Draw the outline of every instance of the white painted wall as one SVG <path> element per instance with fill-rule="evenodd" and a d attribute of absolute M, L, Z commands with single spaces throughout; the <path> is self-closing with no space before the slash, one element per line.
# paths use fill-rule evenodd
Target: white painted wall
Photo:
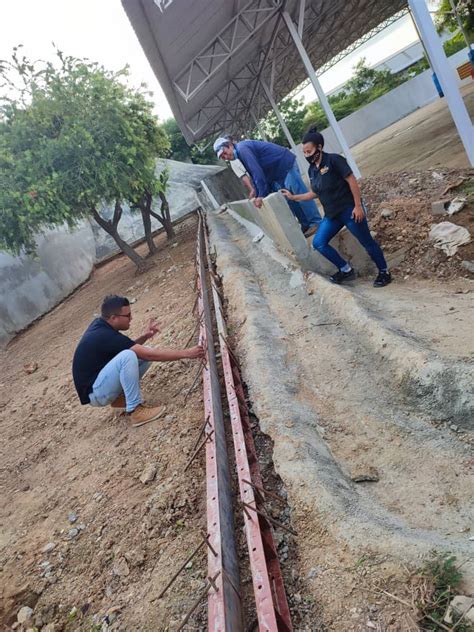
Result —
<path fill-rule="evenodd" d="M 395 122 L 403 118 L 417 109 L 439 98 L 432 79 L 432 71 L 429 69 L 401 85 L 348 116 L 338 122 L 350 147 L 355 145 Z M 455 69 L 468 60 L 467 48 L 452 55 L 448 60 L 456 75 L 459 87 L 473 80 L 469 78 L 461 81 Z M 325 151 L 340 153 L 340 147 L 331 128 L 327 128 L 321 131 L 325 139 Z"/>

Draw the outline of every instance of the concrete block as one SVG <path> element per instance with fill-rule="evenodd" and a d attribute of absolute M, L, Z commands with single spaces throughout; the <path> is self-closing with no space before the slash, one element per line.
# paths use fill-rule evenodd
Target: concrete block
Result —
<path fill-rule="evenodd" d="M 436 200 L 431 203 L 431 210 L 433 215 L 445 215 L 446 213 L 446 209 L 447 201 L 445 200 Z"/>
<path fill-rule="evenodd" d="M 299 224 L 293 215 L 284 197 L 279 193 L 273 193 L 265 198 L 262 208 L 258 210 L 248 199 L 229 203 L 230 208 L 245 219 L 258 225 L 262 230 L 274 243 L 278 249 L 295 260 L 303 269 L 326 275 L 334 272 L 334 266 L 311 247 L 312 239 L 306 239 L 301 231 Z M 372 262 L 363 248 L 347 229 L 343 229 L 331 242 L 332 246 L 355 267 L 360 274 L 372 273 L 374 269 Z"/>

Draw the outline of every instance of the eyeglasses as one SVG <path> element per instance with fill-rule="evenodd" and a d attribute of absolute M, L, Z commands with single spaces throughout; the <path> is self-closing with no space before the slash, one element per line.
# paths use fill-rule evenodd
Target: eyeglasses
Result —
<path fill-rule="evenodd" d="M 120 317 L 124 317 L 130 319 L 132 315 L 131 312 L 127 314 L 112 314 L 115 316 Z"/>

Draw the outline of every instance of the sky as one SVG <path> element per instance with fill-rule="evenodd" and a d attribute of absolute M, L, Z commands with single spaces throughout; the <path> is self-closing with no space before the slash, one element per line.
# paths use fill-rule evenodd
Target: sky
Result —
<path fill-rule="evenodd" d="M 0 59 L 8 58 L 14 45 L 23 44 L 25 54 L 32 59 L 51 60 L 54 56 L 52 42 L 66 54 L 90 59 L 100 63 L 110 70 L 117 70 L 128 64 L 130 68 L 131 84 L 138 86 L 144 81 L 153 93 L 156 114 L 163 120 L 172 115 L 166 99 L 138 41 L 119 0 L 2 0 L 0 8 Z M 351 77 L 353 65 L 362 57 L 366 57 L 368 64 L 373 65 L 417 40 L 417 36 L 410 19 L 406 16 L 320 77 L 323 88 L 327 92 Z M 306 102 L 315 98 L 311 87 L 300 94 Z M 180 0 L 186 3 L 193 0 Z"/>

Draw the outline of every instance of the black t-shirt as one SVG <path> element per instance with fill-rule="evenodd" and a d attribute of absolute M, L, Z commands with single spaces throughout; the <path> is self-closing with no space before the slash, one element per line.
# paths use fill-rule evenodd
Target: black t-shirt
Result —
<path fill-rule="evenodd" d="M 119 353 L 132 347 L 136 342 L 117 331 L 102 318 L 96 318 L 89 326 L 83 335 L 75 351 L 72 369 L 75 386 L 82 404 L 90 403 L 89 396 L 96 378 L 104 366 Z"/>
<path fill-rule="evenodd" d="M 308 172 L 313 192 L 318 196 L 324 209 L 325 216 L 329 218 L 334 218 L 341 212 L 355 205 L 354 199 L 349 186 L 345 178 L 353 173 L 345 158 L 340 155 L 323 152 L 322 160 L 319 166 L 311 165 Z"/>

